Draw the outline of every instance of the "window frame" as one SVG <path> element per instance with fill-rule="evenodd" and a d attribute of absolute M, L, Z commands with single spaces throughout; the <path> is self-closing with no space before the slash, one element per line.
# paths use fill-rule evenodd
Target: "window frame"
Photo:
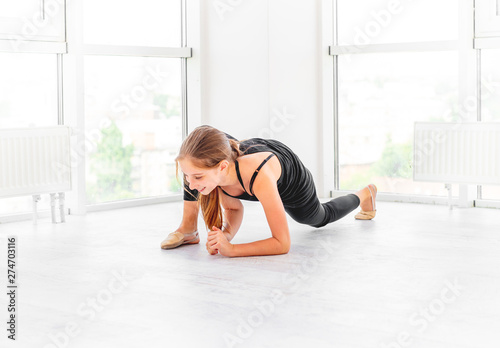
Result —
<path fill-rule="evenodd" d="M 176 58 L 180 58 L 181 70 L 182 122 L 183 139 L 188 134 L 188 115 L 187 110 L 196 110 L 188 101 L 187 95 L 197 95 L 200 86 L 195 83 L 188 89 L 191 81 L 200 80 L 197 76 L 196 59 L 192 64 L 195 68 L 190 75 L 187 68 L 193 57 L 192 48 L 188 46 L 188 35 L 194 34 L 189 43 L 196 43 L 198 39 L 195 29 L 199 27 L 199 19 L 196 15 L 199 10 L 199 2 L 195 1 L 189 3 L 185 0 L 179 0 L 181 4 L 181 47 L 173 47 L 130 46 L 118 45 L 85 44 L 83 37 L 83 0 L 75 0 L 70 5 L 67 12 L 68 20 L 67 32 L 69 45 L 68 53 L 65 57 L 65 76 L 70 83 L 65 85 L 64 100 L 65 115 L 64 124 L 80 130 L 85 130 L 84 93 L 84 57 L 89 55 Z M 147 204 L 155 204 L 182 200 L 182 194 L 154 197 L 146 197 L 110 202 L 87 204 L 86 199 L 86 176 L 85 172 L 86 162 L 84 150 L 78 154 L 79 144 L 85 144 L 86 138 L 85 131 L 80 131 L 74 137 L 77 153 L 77 163 L 72 169 L 72 177 L 75 178 L 74 193 L 68 199 L 68 203 L 71 213 L 82 215 L 88 212 L 99 211 L 139 206 Z M 188 30 L 187 19 L 192 17 L 191 26 Z M 200 99 L 193 96 L 193 101 Z M 194 117 L 193 122 L 200 118 Z"/>
<path fill-rule="evenodd" d="M 457 25 L 459 32 L 458 40 L 417 42 L 385 44 L 351 45 L 339 45 L 338 40 L 337 0 L 323 0 L 323 6 L 331 14 L 331 19 L 323 27 L 324 36 L 328 38 L 328 54 L 331 59 L 332 68 L 324 69 L 325 75 L 332 87 L 323 90 L 323 97 L 331 101 L 330 105 L 324 108 L 323 119 L 323 128 L 329 129 L 328 135 L 334 139 L 332 151 L 326 151 L 323 160 L 323 167 L 327 170 L 332 172 L 333 179 L 330 184 L 326 184 L 323 188 L 324 196 L 336 197 L 352 192 L 339 189 L 339 147 L 338 78 L 338 56 L 345 54 L 367 54 L 377 52 L 406 52 L 457 51 L 459 56 L 459 87 L 459 103 L 463 104 L 470 95 L 475 96 L 478 101 L 477 110 L 471 110 L 471 119 L 480 120 L 479 77 L 479 63 L 480 53 L 475 46 L 475 41 L 468 39 L 474 36 L 474 0 L 459 0 L 459 20 L 462 25 Z M 389 193 L 381 193 L 377 196 L 383 201 L 437 204 L 448 204 L 448 197 L 425 196 Z M 454 199 L 454 204 L 464 207 L 473 206 L 478 198 L 479 188 L 475 185 L 473 190 L 470 185 L 459 185 L 458 198 Z M 323 148 L 327 148 L 332 145 L 330 140 L 324 136 Z M 333 116 L 333 120 L 329 121 Z"/>
<path fill-rule="evenodd" d="M 58 6 L 55 13 L 51 13 L 51 11 L 47 11 L 49 3 L 42 0 L 38 0 L 39 5 L 38 9 L 38 13 L 32 13 L 32 17 L 18 17 L 10 18 L 12 23 L 14 21 L 24 22 L 24 25 L 20 28 L 20 31 L 6 29 L 7 25 L 0 25 L 0 40 L 4 40 L 10 42 L 14 41 L 18 44 L 28 45 L 32 42 L 57 42 L 61 43 L 66 41 L 65 19 L 66 5 L 66 0 L 53 0 L 50 4 Z M 51 27 L 57 32 L 52 36 L 43 31 Z M 51 25 L 47 26 L 47 23 L 41 24 L 42 23 L 49 19 L 53 20 L 52 21 Z M 22 32 L 29 30 L 34 30 L 36 31 L 33 33 Z M 0 17 L 1 18 L 7 19 L 10 17 Z"/>
<path fill-rule="evenodd" d="M 201 123 L 201 105 L 199 57 L 193 57 L 193 50 L 188 44 L 199 48 L 200 34 L 200 0 L 176 0 L 181 2 L 181 46 L 175 47 L 126 46 L 83 44 L 83 0 L 68 1 L 62 0 L 65 5 L 64 28 L 64 41 L 24 40 L 16 40 L 14 36 L 7 39 L 0 37 L 0 52 L 44 53 L 57 55 L 57 103 L 58 107 L 57 124 L 70 126 L 74 130 L 71 142 L 75 158 L 71 166 L 73 189 L 67 194 L 66 205 L 69 213 L 82 215 L 89 211 L 98 211 L 182 200 L 182 194 L 147 198 L 141 198 L 91 205 L 86 205 L 85 156 L 84 144 L 86 140 L 85 129 L 84 94 L 84 56 L 89 55 L 161 57 L 166 58 L 178 58 L 181 66 L 182 120 L 182 128 L 183 138 L 187 135 L 188 131 Z M 3 216 L 0 221 L 16 221 L 32 218 L 30 213 Z M 40 215 L 45 216 L 43 210 Z M 188 120 L 188 108 L 190 112 Z"/>
<path fill-rule="evenodd" d="M 478 75 L 477 81 L 478 89 L 478 104 L 479 108 L 478 115 L 478 121 L 481 121 L 481 87 L 482 81 L 481 66 L 482 62 L 481 57 L 482 50 L 495 49 L 500 49 L 500 5 L 497 0 L 475 0 L 475 14 L 474 43 L 474 47 L 477 51 L 478 57 L 477 67 Z M 478 185 L 477 190 L 477 198 L 474 202 L 474 206 L 488 208 L 500 208 L 500 196 L 498 200 L 488 199 L 483 199 L 482 195 L 483 189 L 483 185 Z"/>
<path fill-rule="evenodd" d="M 475 0 L 474 4 L 475 8 L 475 37 L 477 38 L 500 37 L 500 3 L 496 0 Z"/>

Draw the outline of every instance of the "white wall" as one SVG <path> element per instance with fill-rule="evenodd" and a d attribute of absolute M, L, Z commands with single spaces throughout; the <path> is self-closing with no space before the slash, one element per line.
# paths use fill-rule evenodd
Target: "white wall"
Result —
<path fill-rule="evenodd" d="M 242 139 L 252 137 L 270 137 L 282 141 L 295 151 L 314 175 L 317 186 L 322 187 L 323 175 L 317 176 L 322 170 L 323 102 L 322 93 L 324 57 L 327 47 L 322 44 L 322 1 L 316 0 L 201 0 L 200 17 L 200 36 L 199 51 L 194 47 L 193 58 L 199 58 L 200 70 L 201 118 L 201 123 L 209 124 Z M 197 125 L 190 124 L 190 128 Z"/>

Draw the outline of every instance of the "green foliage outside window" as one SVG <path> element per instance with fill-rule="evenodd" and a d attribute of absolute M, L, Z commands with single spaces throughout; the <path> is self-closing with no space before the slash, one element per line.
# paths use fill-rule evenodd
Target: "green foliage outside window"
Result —
<path fill-rule="evenodd" d="M 123 134 L 119 129 L 114 121 L 109 127 L 101 130 L 102 135 L 101 140 L 97 145 L 96 152 L 89 157 L 91 173 L 96 177 L 95 183 L 87 184 L 87 200 L 91 203 L 133 198 L 134 194 L 132 190 L 132 180 L 131 175 L 132 169 L 132 165 L 131 161 L 134 149 L 132 144 L 125 146 L 122 145 Z"/>
<path fill-rule="evenodd" d="M 160 112 L 164 117 L 168 119 L 172 116 L 177 116 L 181 115 L 181 101 L 180 97 L 166 94 L 155 94 L 153 102 L 155 106 L 159 106 Z"/>
<path fill-rule="evenodd" d="M 412 169 L 411 165 L 412 157 L 412 145 L 410 142 L 401 144 L 397 144 L 393 143 L 391 137 L 389 136 L 382 154 L 381 158 L 372 166 L 373 174 L 380 177 L 403 178 L 412 178 Z"/>
<path fill-rule="evenodd" d="M 367 164 L 367 169 L 363 171 L 359 171 L 354 175 L 348 177 L 341 181 L 341 188 L 348 190 L 356 190 L 362 188 L 368 183 L 373 181 L 373 178 L 379 177 L 412 179 L 412 153 L 413 149 L 412 142 L 402 143 L 403 144 L 394 143 L 389 135 L 388 137 L 383 151 L 379 160 L 372 164 Z"/>

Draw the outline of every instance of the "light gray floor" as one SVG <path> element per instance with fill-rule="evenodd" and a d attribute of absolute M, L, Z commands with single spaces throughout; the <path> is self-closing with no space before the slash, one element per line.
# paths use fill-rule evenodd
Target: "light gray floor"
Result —
<path fill-rule="evenodd" d="M 484 209 L 456 209 L 450 212 L 446 207 L 412 204 L 378 203 L 378 217 L 372 221 L 355 221 L 353 213 L 342 220 L 318 230 L 290 221 L 292 246 L 288 255 L 264 257 L 232 258 L 208 255 L 205 249 L 206 233 L 202 228 L 202 243 L 167 251 L 159 249 L 160 241 L 177 226 L 181 212 L 181 202 L 89 214 L 84 217 L 68 216 L 67 223 L 54 225 L 43 218 L 35 228 L 31 222 L 0 224 L 0 316 L 2 320 L 0 346 L 21 347 L 332 347 L 340 348 L 419 347 L 500 347 L 500 211 Z M 18 240 L 18 340 L 15 345 L 6 339 L 7 298 L 6 294 L 6 238 L 14 234 Z M 246 214 L 242 228 L 234 240 L 238 243 L 267 238 L 270 234 L 259 203 L 245 203 Z"/>

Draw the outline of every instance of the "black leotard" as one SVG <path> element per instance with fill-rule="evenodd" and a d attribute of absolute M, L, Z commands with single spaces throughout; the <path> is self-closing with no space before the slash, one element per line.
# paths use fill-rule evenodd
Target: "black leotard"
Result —
<path fill-rule="evenodd" d="M 316 227 L 321 227 L 346 215 L 359 205 L 359 199 L 355 194 L 337 198 L 325 203 L 319 203 L 312 175 L 299 158 L 291 149 L 284 144 L 276 140 L 259 138 L 251 138 L 240 142 L 240 149 L 245 155 L 262 152 L 271 152 L 267 159 L 263 161 L 252 177 L 249 188 L 250 194 L 245 190 L 239 170 L 239 165 L 236 159 L 235 167 L 239 181 L 245 192 L 234 198 L 253 201 L 259 201 L 253 193 L 253 183 L 261 167 L 274 155 L 278 158 L 282 169 L 280 177 L 277 182 L 277 187 L 286 212 L 296 221 Z M 192 201 L 196 200 L 198 194 L 197 190 L 190 190 L 186 182 L 185 184 L 184 200 Z M 227 195 L 232 196 L 223 191 Z"/>

